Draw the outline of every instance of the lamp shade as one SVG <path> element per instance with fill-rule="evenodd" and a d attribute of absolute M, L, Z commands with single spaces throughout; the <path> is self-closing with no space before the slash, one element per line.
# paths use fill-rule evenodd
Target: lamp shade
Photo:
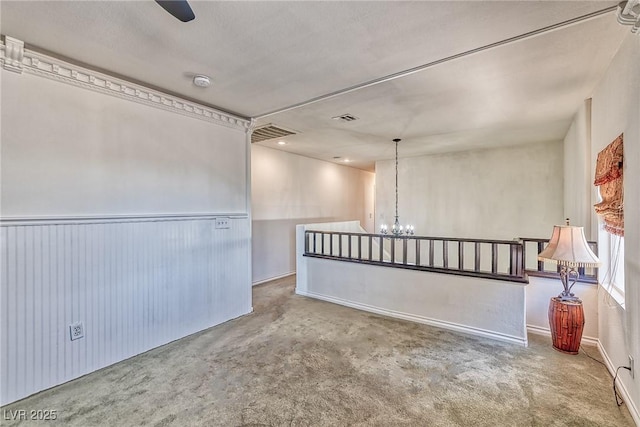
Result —
<path fill-rule="evenodd" d="M 564 225 L 566 226 L 555 225 L 552 236 L 546 248 L 538 254 L 538 259 L 542 261 L 550 261 L 562 265 L 573 267 L 595 267 L 601 264 L 599 260 L 589 247 L 585 237 L 583 227 Z"/>

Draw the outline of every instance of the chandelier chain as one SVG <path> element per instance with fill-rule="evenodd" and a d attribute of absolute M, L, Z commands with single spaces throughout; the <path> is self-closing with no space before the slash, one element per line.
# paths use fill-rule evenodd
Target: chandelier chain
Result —
<path fill-rule="evenodd" d="M 402 226 L 399 221 L 399 206 L 398 199 L 399 201 L 398 180 L 398 164 L 399 166 L 398 157 L 398 144 L 402 139 L 394 139 L 395 145 L 395 220 L 391 228 L 391 233 L 395 236 L 402 236 L 405 234 L 409 236 L 414 234 L 414 227 L 408 224 L 404 230 Z M 389 231 L 386 225 L 382 223 L 380 231 L 381 234 L 387 234 Z"/>
<path fill-rule="evenodd" d="M 398 144 L 399 140 L 396 139 L 395 142 L 395 219 L 397 223 L 398 221 Z"/>

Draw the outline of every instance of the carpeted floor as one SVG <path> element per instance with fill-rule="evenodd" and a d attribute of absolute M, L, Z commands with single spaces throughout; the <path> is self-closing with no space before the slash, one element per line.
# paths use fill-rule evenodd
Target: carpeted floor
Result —
<path fill-rule="evenodd" d="M 57 409 L 57 421 L 29 422 L 33 425 L 103 426 L 349 426 L 634 426 L 626 407 L 616 407 L 611 387 L 611 379 L 605 367 L 583 354 L 572 356 L 553 351 L 548 337 L 531 336 L 528 348 L 450 332 L 423 325 L 388 318 L 294 295 L 294 277 L 254 287 L 254 313 L 143 354 L 3 408 L 4 413 L 21 409 Z M 586 347 L 591 355 L 599 357 L 595 347 Z M 2 419 L 2 425 L 25 425 L 29 423 L 13 423 Z"/>

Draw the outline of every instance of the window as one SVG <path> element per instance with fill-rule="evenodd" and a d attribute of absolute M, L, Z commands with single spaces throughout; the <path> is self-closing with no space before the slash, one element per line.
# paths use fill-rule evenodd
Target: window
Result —
<path fill-rule="evenodd" d="M 624 265 L 624 237 L 603 232 L 599 235 L 604 241 L 600 251 L 601 254 L 600 259 L 602 263 L 600 281 L 603 287 L 615 301 L 624 307 L 625 298 Z"/>
<path fill-rule="evenodd" d="M 610 144 L 598 153 L 595 171 L 594 185 L 597 186 L 600 202 L 595 205 L 595 210 L 601 219 L 598 236 L 600 259 L 602 263 L 601 268 L 600 283 L 620 305 L 624 307 L 624 296 L 625 292 L 624 275 L 624 187 L 623 179 L 624 161 L 623 135 L 621 134 Z"/>

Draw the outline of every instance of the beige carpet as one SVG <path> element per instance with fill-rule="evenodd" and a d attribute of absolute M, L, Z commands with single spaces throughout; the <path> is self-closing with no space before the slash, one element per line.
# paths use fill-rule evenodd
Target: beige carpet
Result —
<path fill-rule="evenodd" d="M 553 350 L 547 337 L 531 336 L 528 348 L 450 332 L 423 325 L 386 318 L 339 306 L 294 295 L 294 278 L 288 278 L 254 288 L 254 313 L 157 349 L 3 408 L 4 412 L 22 409 L 55 409 L 58 414 L 57 421 L 13 423 L 3 420 L 2 425 L 129 426 L 139 425 L 162 426 L 520 426 L 634 426 L 626 407 L 616 407 L 611 387 L 611 378 L 605 368 L 585 355 L 569 356 Z M 597 357 L 596 348 L 587 346 L 586 351 Z"/>

